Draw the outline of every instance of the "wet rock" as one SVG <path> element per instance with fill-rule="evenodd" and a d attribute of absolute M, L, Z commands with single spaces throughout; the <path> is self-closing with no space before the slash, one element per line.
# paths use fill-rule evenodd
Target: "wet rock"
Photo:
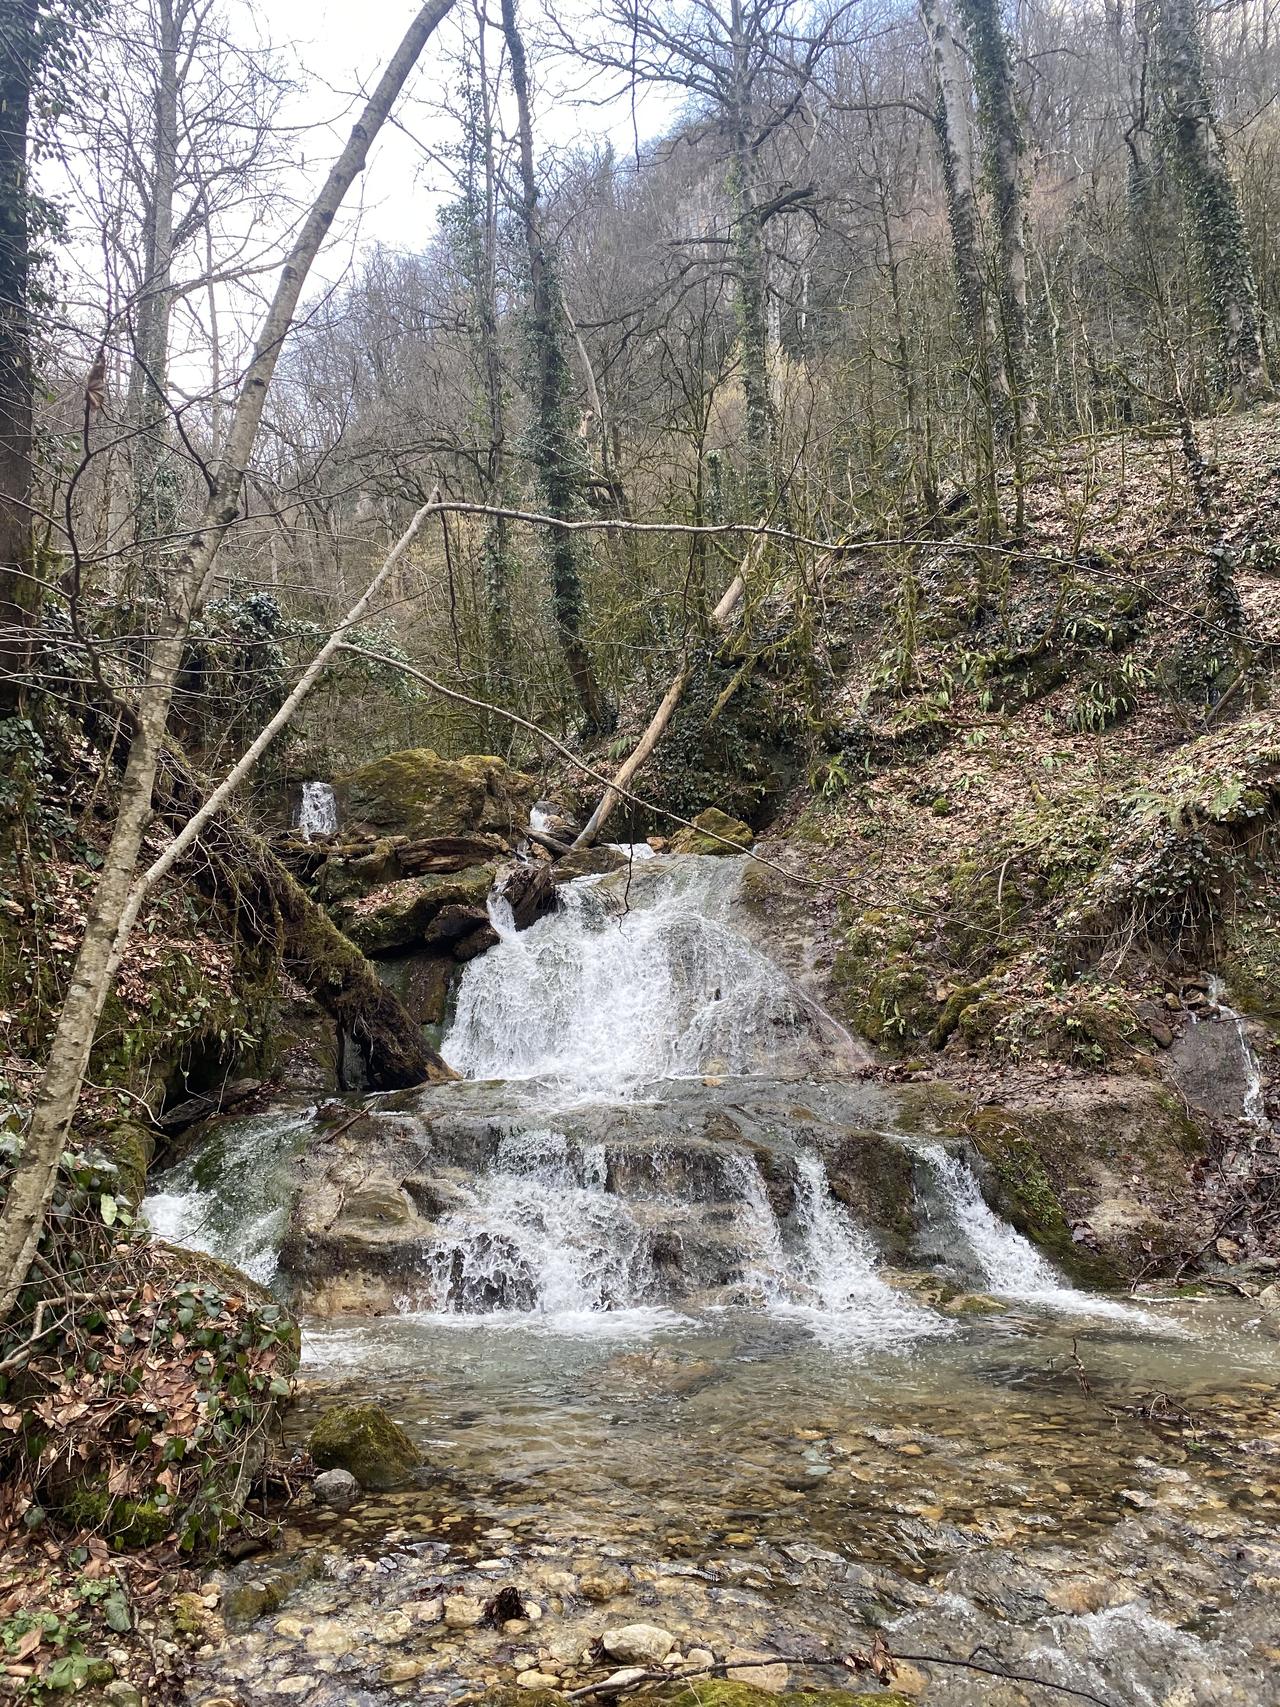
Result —
<path fill-rule="evenodd" d="M 333 1407 L 323 1415 L 310 1436 L 311 1455 L 320 1468 L 347 1470 L 366 1491 L 382 1492 L 401 1485 L 421 1462 L 421 1454 L 401 1428 L 379 1408 L 368 1404 Z"/>
<path fill-rule="evenodd" d="M 555 885 L 550 864 L 544 860 L 526 860 L 514 864 L 498 876 L 498 889 L 511 908 L 513 919 L 517 930 L 525 930 L 544 914 L 554 909 L 556 902 Z"/>
<path fill-rule="evenodd" d="M 535 1669 L 531 1669 L 518 1673 L 516 1681 L 518 1686 L 523 1689 L 553 1689 L 557 1687 L 559 1681 L 558 1676 Z"/>
<path fill-rule="evenodd" d="M 485 1603 L 477 1599 L 462 1595 L 455 1595 L 447 1598 L 444 1603 L 443 1620 L 447 1628 L 461 1630 L 474 1628 L 483 1621 L 485 1614 Z"/>
<path fill-rule="evenodd" d="M 320 1504 L 341 1512 L 350 1509 L 360 1497 L 360 1485 L 355 1476 L 345 1469 L 335 1468 L 321 1472 L 313 1483 L 313 1492 Z"/>
<path fill-rule="evenodd" d="M 384 1664 L 379 1673 L 379 1681 L 386 1685 L 395 1685 L 417 1680 L 428 1668 L 427 1662 L 409 1657 L 399 1657 Z"/>
<path fill-rule="evenodd" d="M 675 1644 L 675 1638 L 668 1630 L 649 1624 L 637 1623 L 606 1630 L 601 1639 L 603 1650 L 612 1659 L 647 1666 L 660 1665 Z"/>
<path fill-rule="evenodd" d="M 624 1571 L 599 1570 L 589 1575 L 584 1575 L 579 1582 L 578 1591 L 582 1598 L 594 1603 L 602 1604 L 627 1592 L 630 1587 L 630 1579 Z"/>
<path fill-rule="evenodd" d="M 590 875 L 604 875 L 617 870 L 628 864 L 627 856 L 618 849 L 607 845 L 595 847 L 586 847 L 574 850 L 557 860 L 552 868 L 553 879 L 556 885 Z"/>
<path fill-rule="evenodd" d="M 755 837 L 749 826 L 740 820 L 731 817 L 716 808 L 711 807 L 698 814 L 692 821 L 694 828 L 682 828 L 671 841 L 672 852 L 719 855 L 740 853 L 752 847 Z"/>

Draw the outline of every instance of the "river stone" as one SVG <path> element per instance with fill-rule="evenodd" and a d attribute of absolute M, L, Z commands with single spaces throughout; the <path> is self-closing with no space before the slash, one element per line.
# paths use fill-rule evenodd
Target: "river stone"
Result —
<path fill-rule="evenodd" d="M 787 1664 L 759 1651 L 731 1647 L 726 1653 L 726 1676 L 729 1681 L 744 1684 L 770 1694 L 780 1694 L 787 1689 L 789 1674 Z"/>
<path fill-rule="evenodd" d="M 559 1680 L 557 1676 L 534 1669 L 519 1672 L 516 1681 L 518 1686 L 523 1689 L 553 1689 L 558 1686 Z"/>
<path fill-rule="evenodd" d="M 623 1667 L 610 1675 L 595 1687 L 597 1694 L 616 1693 L 646 1679 L 647 1671 L 645 1666 Z"/>
<path fill-rule="evenodd" d="M 313 1482 L 313 1491 L 320 1504 L 338 1511 L 347 1511 L 360 1497 L 360 1484 L 349 1471 L 341 1468 L 334 1468 L 322 1472 Z"/>
<path fill-rule="evenodd" d="M 347 1470 L 365 1491 L 384 1492 L 401 1485 L 422 1461 L 419 1451 L 403 1430 L 376 1405 L 343 1405 L 326 1411 L 310 1435 L 311 1456 L 319 1468 Z"/>
<path fill-rule="evenodd" d="M 671 841 L 671 851 L 678 853 L 724 855 L 741 853 L 749 849 L 754 841 L 754 834 L 746 823 L 711 807 L 698 814 L 692 821 L 692 826 L 681 829 Z"/>
<path fill-rule="evenodd" d="M 601 1639 L 604 1651 L 613 1659 L 646 1666 L 660 1665 L 675 1644 L 674 1635 L 658 1626 L 637 1623 L 606 1630 Z"/>
<path fill-rule="evenodd" d="M 444 1622 L 447 1627 L 453 1629 L 470 1629 L 480 1624 L 484 1617 L 484 1603 L 477 1599 L 460 1595 L 449 1597 L 444 1604 Z"/>

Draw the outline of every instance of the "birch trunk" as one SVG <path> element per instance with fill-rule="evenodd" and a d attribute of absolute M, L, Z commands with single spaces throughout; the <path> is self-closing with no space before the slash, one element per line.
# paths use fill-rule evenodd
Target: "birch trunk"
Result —
<path fill-rule="evenodd" d="M 129 757 L 120 790 L 118 814 L 50 1050 L 40 1094 L 0 1218 L 0 1325 L 10 1317 L 39 1243 L 60 1160 L 76 1109 L 98 1023 L 136 910 L 129 903 L 186 633 L 208 590 L 220 546 L 237 515 L 245 475 L 284 338 L 291 326 L 306 278 L 345 195 L 365 163 L 369 149 L 434 29 L 449 10 L 454 0 L 430 0 L 416 15 L 332 168 L 287 257 L 235 405 L 215 486 L 197 531 L 190 536 L 173 569 L 171 595 L 140 694 Z"/>
<path fill-rule="evenodd" d="M 23 0 L 12 9 L 4 52 L 0 59 L 0 192 L 0 716 L 14 712 L 21 699 L 21 679 L 27 665 L 29 627 L 38 601 L 32 579 L 32 520 L 31 509 L 33 407 L 29 299 L 31 248 L 27 155 L 37 11 L 36 0 Z"/>

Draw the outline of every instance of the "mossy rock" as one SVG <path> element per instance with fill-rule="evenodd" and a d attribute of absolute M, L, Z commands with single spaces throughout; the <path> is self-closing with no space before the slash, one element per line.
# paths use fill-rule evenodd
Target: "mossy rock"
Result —
<path fill-rule="evenodd" d="M 1280 926 L 1262 911 L 1243 911 L 1224 923 L 1219 970 L 1227 986 L 1232 1003 L 1243 1012 L 1270 1021 L 1280 1020 Z"/>
<path fill-rule="evenodd" d="M 120 1122 L 110 1128 L 102 1142 L 102 1150 L 118 1169 L 118 1185 L 115 1195 L 134 1208 L 145 1194 L 146 1173 L 154 1150 L 154 1136 L 150 1130 L 136 1122 Z"/>
<path fill-rule="evenodd" d="M 526 823 L 537 792 L 536 779 L 515 770 L 496 756 L 472 755 L 453 760 L 445 759 L 429 748 L 415 748 L 388 755 L 335 779 L 334 787 L 344 828 L 377 836 L 423 837 L 460 834 L 477 830 L 498 832 L 511 839 Z"/>
<path fill-rule="evenodd" d="M 74 1530 L 97 1533 L 111 1545 L 123 1549 L 145 1548 L 164 1540 L 173 1528 L 178 1515 L 172 1504 L 151 1499 L 137 1499 L 109 1494 L 104 1486 L 79 1486 L 68 1491 L 57 1507 L 57 1517 Z"/>
<path fill-rule="evenodd" d="M 746 823 L 712 807 L 700 812 L 692 821 L 694 827 L 682 828 L 673 839 L 671 845 L 672 851 L 677 853 L 722 855 L 744 852 L 754 843 L 754 834 Z"/>
<path fill-rule="evenodd" d="M 422 1462 L 421 1454 L 403 1430 L 376 1405 L 347 1405 L 334 1407 L 324 1413 L 312 1433 L 309 1444 L 313 1460 L 320 1469 L 346 1469 L 366 1491 L 383 1492 L 402 1485 Z"/>
<path fill-rule="evenodd" d="M 484 922 L 488 895 L 493 885 L 496 867 L 487 864 L 468 867 L 461 872 L 402 879 L 384 886 L 359 903 L 335 910 L 335 917 L 349 939 L 366 956 L 384 955 L 417 947 L 424 942 L 429 926 L 446 907 L 466 908 L 475 914 L 477 923 Z"/>

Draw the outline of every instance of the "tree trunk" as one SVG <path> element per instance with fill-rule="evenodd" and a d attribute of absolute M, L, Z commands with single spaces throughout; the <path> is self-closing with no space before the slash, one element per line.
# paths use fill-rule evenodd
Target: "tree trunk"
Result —
<path fill-rule="evenodd" d="M 1036 409 L 1028 388 L 1029 341 L 1026 192 L 1023 174 L 1024 141 L 1006 30 L 1001 19 L 999 0 L 960 0 L 972 57 L 980 127 L 995 208 L 999 253 L 1000 299 L 1009 381 L 1017 431 L 1035 423 Z"/>
<path fill-rule="evenodd" d="M 1160 127 L 1182 189 L 1215 323 L 1226 389 L 1238 405 L 1271 395 L 1256 282 L 1237 192 L 1218 129 L 1206 72 L 1196 0 L 1155 0 L 1155 67 L 1162 113 Z"/>
<path fill-rule="evenodd" d="M 42 1084 L 21 1155 L 0 1218 L 0 1325 L 9 1319 L 38 1246 L 59 1163 L 75 1113 L 98 1023 L 132 924 L 129 902 L 186 633 L 208 589 L 220 545 L 237 515 L 244 478 L 283 341 L 292 323 L 306 278 L 347 190 L 366 161 L 368 150 L 435 27 L 448 12 L 454 0 L 431 0 L 418 12 L 330 172 L 285 261 L 234 410 L 217 479 L 197 532 L 190 536 L 174 568 L 170 607 L 162 621 L 140 697 L 135 732 L 120 792 L 118 814 L 50 1050 Z"/>
<path fill-rule="evenodd" d="M 1001 392 L 1008 392 L 1008 380 L 995 342 L 995 328 L 984 277 L 970 123 L 962 60 L 940 0 L 921 0 L 921 9 L 933 56 L 937 104 L 936 130 L 942 162 L 957 291 L 975 359 Z"/>
<path fill-rule="evenodd" d="M 737 303 L 742 359 L 742 376 L 746 418 L 748 507 L 751 515 L 772 511 L 773 503 L 773 409 L 769 383 L 768 290 L 762 226 L 755 191 L 755 162 L 749 139 L 750 92 L 747 86 L 747 48 L 741 0 L 733 0 L 730 23 L 730 40 L 733 63 L 728 116 L 733 136 L 728 188 L 735 223 L 734 244 L 738 291 Z"/>
<path fill-rule="evenodd" d="M 528 253 L 529 275 L 529 339 L 533 386 L 533 458 L 540 477 L 546 509 L 553 516 L 569 519 L 581 508 L 584 470 L 576 439 L 566 419 L 568 370 L 564 350 L 564 322 L 556 279 L 544 247 L 534 161 L 532 119 L 526 53 L 516 17 L 515 0 L 501 0 L 501 14 L 517 108 L 521 196 L 520 215 Z M 549 547 L 553 608 L 559 642 L 589 734 L 601 733 L 610 725 L 583 634 L 584 607 L 579 548 L 573 534 L 553 529 Z"/>
<path fill-rule="evenodd" d="M 172 277 L 174 199 L 177 169 L 179 81 L 179 51 L 185 0 L 156 0 L 157 60 L 151 170 L 147 192 L 144 225 L 144 271 L 138 299 L 128 397 L 129 420 L 136 433 L 132 447 L 132 482 L 135 532 L 139 547 L 139 591 L 153 597 L 158 591 L 164 557 L 175 530 L 177 515 L 175 477 L 168 458 L 167 390 Z"/>
<path fill-rule="evenodd" d="M 31 495 L 33 410 L 29 310 L 31 243 L 27 153 L 32 79 L 36 70 L 37 0 L 21 0 L 8 7 L 0 65 L 0 292 L 0 717 L 13 713 L 21 701 L 21 678 L 29 663 L 28 630 L 39 601 L 33 580 Z"/>

